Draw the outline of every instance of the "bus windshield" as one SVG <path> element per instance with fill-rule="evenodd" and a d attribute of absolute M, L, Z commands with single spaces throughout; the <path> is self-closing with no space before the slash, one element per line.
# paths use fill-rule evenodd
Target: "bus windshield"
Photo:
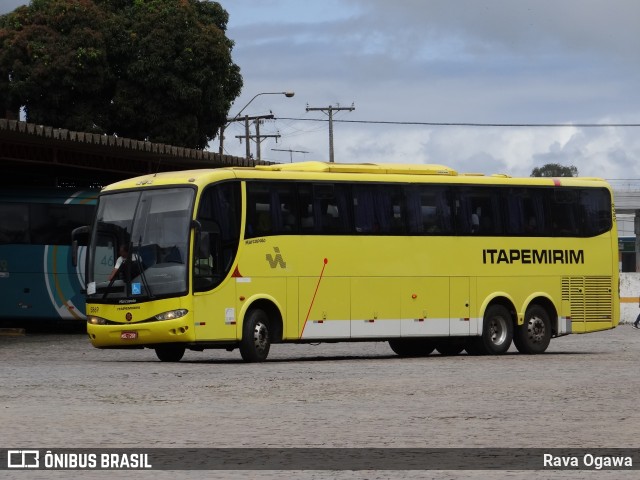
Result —
<path fill-rule="evenodd" d="M 96 300 L 130 299 L 141 300 L 186 293 L 188 277 L 187 262 L 190 226 L 195 189 L 184 188 L 164 188 L 106 194 L 100 197 L 89 250 L 87 278 L 87 295 Z"/>

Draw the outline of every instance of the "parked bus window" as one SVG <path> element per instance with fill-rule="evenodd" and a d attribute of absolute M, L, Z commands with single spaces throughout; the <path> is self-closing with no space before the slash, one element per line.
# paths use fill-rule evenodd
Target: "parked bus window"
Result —
<path fill-rule="evenodd" d="M 23 190 L 5 189 L 0 192 L 0 262 L 2 271 L 0 275 L 0 298 L 7 299 L 0 313 L 0 319 L 8 319 L 13 322 L 34 319 L 53 322 L 60 320 L 85 320 L 85 301 L 82 291 L 84 286 L 86 242 L 78 241 L 75 256 L 71 244 L 72 232 L 74 228 L 90 224 L 93 219 L 97 192 L 87 191 L 74 191 L 62 189 L 27 189 Z M 113 268 L 113 252 L 110 257 L 111 265 L 108 270 Z"/>
<path fill-rule="evenodd" d="M 28 211 L 28 204 L 23 204 L 8 203 L 4 204 L 0 204 L 0 243 L 7 244 L 26 244 L 30 243 L 30 235 Z"/>

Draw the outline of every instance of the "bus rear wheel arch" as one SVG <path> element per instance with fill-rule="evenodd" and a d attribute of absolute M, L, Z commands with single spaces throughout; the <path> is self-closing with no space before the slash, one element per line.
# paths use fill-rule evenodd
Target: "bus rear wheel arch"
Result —
<path fill-rule="evenodd" d="M 537 304 L 533 304 L 526 310 L 525 314 L 524 323 L 516 328 L 514 336 L 514 343 L 517 349 L 520 353 L 531 354 L 537 354 L 545 352 L 551 340 L 551 324 L 548 311 L 542 306 Z"/>

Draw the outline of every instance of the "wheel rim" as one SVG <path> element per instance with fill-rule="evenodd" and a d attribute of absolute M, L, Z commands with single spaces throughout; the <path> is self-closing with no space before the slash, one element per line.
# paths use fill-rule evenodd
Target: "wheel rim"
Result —
<path fill-rule="evenodd" d="M 507 337 L 507 329 L 506 320 L 502 317 L 495 317 L 491 319 L 489 326 L 489 337 L 493 345 L 500 345 L 504 343 Z"/>
<path fill-rule="evenodd" d="M 546 335 L 546 327 L 545 323 L 542 318 L 534 316 L 530 318 L 527 327 L 528 337 L 532 343 L 541 343 L 544 339 Z"/>
<path fill-rule="evenodd" d="M 267 326 L 261 322 L 257 322 L 254 331 L 254 344 L 257 352 L 264 352 L 268 348 L 269 344 L 269 335 Z"/>

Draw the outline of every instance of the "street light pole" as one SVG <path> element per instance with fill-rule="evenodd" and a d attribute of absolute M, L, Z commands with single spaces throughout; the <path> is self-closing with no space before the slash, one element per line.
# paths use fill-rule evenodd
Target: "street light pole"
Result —
<path fill-rule="evenodd" d="M 219 154 L 223 155 L 224 147 L 223 149 L 224 141 L 224 131 L 229 124 L 236 121 L 240 120 L 242 112 L 259 96 L 264 95 L 283 95 L 288 98 L 294 97 L 295 92 L 291 91 L 286 91 L 284 92 L 262 92 L 255 95 L 234 117 L 226 119 L 226 123 L 220 127 L 219 140 Z M 248 121 L 249 120 L 245 119 L 245 131 L 247 138 L 249 134 L 248 131 Z M 248 142 L 247 144 L 247 159 L 250 156 Z"/>

